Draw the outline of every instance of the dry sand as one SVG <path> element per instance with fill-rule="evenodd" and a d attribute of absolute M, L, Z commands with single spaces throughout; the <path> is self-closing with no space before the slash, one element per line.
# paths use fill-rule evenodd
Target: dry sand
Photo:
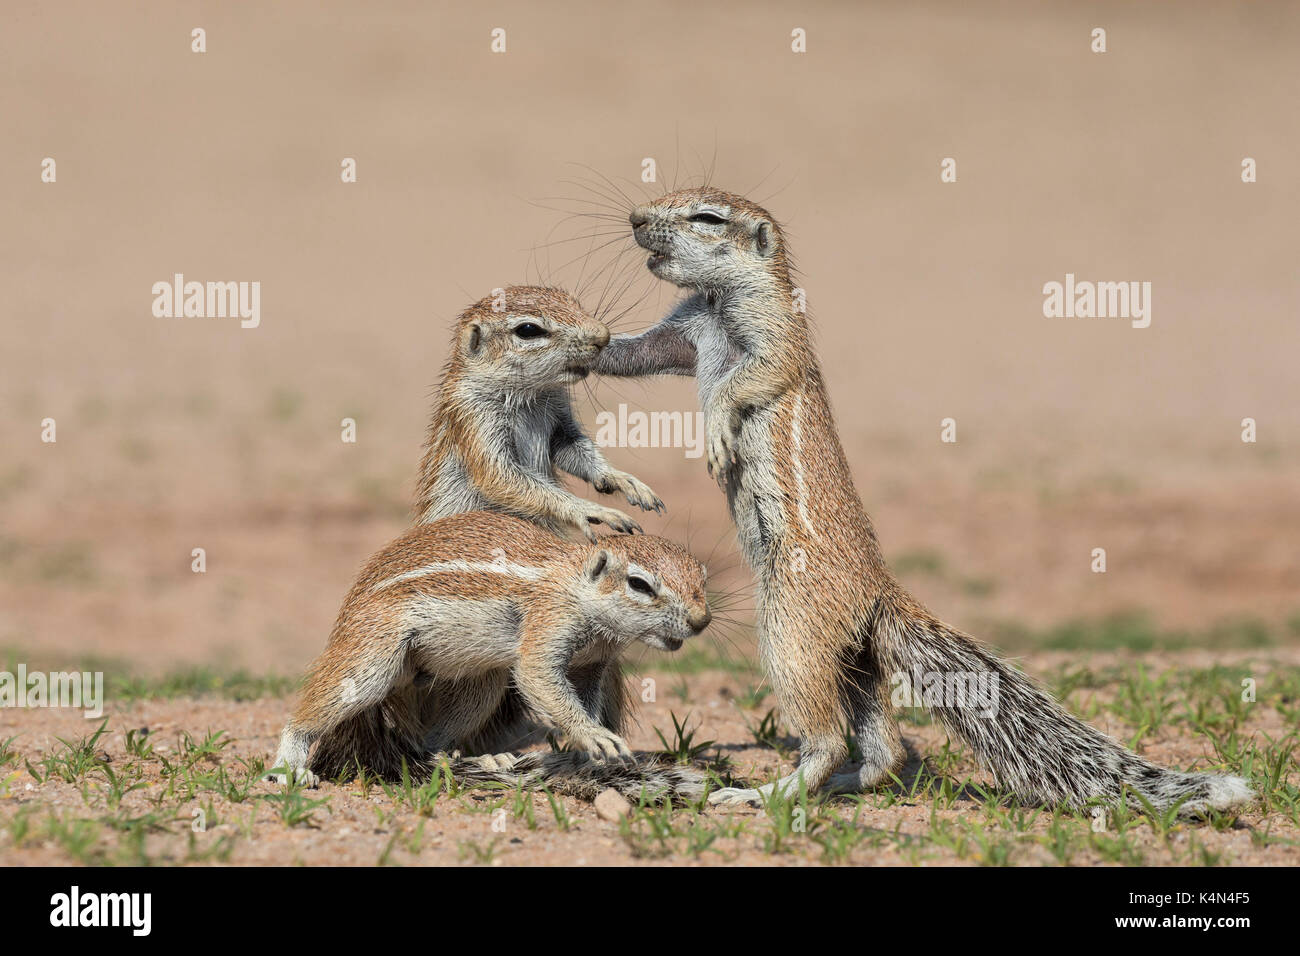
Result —
<path fill-rule="evenodd" d="M 282 793 L 281 786 L 256 782 L 237 804 L 210 791 L 165 793 L 159 756 L 145 762 L 144 788 L 127 794 L 118 808 L 108 807 L 104 776 L 94 771 L 78 786 L 54 780 L 38 783 L 22 769 L 0 785 L 0 862 L 10 866 L 71 862 L 68 843 L 49 833 L 47 819 L 130 819 L 161 810 L 172 822 L 146 831 L 140 851 L 155 863 L 214 862 L 204 856 L 228 845 L 215 862 L 248 865 L 438 865 L 468 863 L 500 865 L 672 863 L 682 865 L 801 865 L 830 862 L 858 865 L 969 864 L 995 860 L 970 836 L 949 846 L 935 838 L 941 832 L 976 832 L 1007 848 L 1014 865 L 1055 864 L 1051 813 L 1028 810 L 1029 823 L 1016 835 L 987 821 L 977 792 L 960 790 L 960 781 L 991 782 L 967 757 L 940 772 L 958 792 L 949 805 L 911 792 L 942 752 L 946 737 L 938 727 L 903 725 L 909 757 L 891 801 L 880 790 L 859 806 L 850 798 L 835 798 L 774 849 L 775 818 L 756 808 L 663 813 L 656 819 L 672 828 L 662 840 L 644 819 L 629 828 L 598 817 L 593 804 L 559 796 L 563 825 L 544 794 L 525 796 L 533 813 L 518 812 L 514 795 L 472 790 L 454 799 L 444 793 L 425 815 L 376 786 L 326 783 L 303 797 L 325 802 L 304 824 L 286 825 L 275 804 L 258 798 Z M 789 770 L 780 751 L 756 744 L 753 731 L 773 702 L 770 697 L 751 708 L 738 701 L 750 688 L 750 678 L 714 672 L 687 675 L 656 671 L 657 700 L 643 703 L 628 742 L 638 751 L 658 750 L 662 745 L 656 729 L 672 741 L 674 716 L 695 732 L 694 743 L 716 742 L 706 755 L 727 757 L 737 778 L 763 782 Z M 232 739 L 218 754 L 196 762 L 195 776 L 222 765 L 236 782 L 246 775 L 240 760 L 271 759 L 289 702 L 266 699 L 243 703 L 220 701 L 142 701 L 113 709 L 99 751 L 122 778 L 128 777 L 125 731 L 146 728 L 159 755 L 182 764 L 182 734 L 198 740 L 219 729 Z M 1134 824 L 1124 837 L 1147 865 L 1204 863 L 1203 851 L 1219 865 L 1300 865 L 1300 830 L 1285 814 L 1252 807 L 1225 829 L 1186 823 L 1173 828 L 1166 842 L 1148 824 Z M 98 724 L 66 710 L 0 711 L 0 739 L 22 732 L 14 748 L 30 760 L 61 750 L 59 739 L 77 742 Z M 1173 722 L 1148 739 L 1143 756 L 1168 766 L 1207 767 L 1216 763 L 1210 744 Z M 1170 668 L 1251 661 L 1262 676 L 1274 665 L 1300 666 L 1300 653 L 1258 655 L 1194 653 L 1140 658 L 1155 676 Z M 1088 820 L 1064 825 L 1072 835 L 1071 866 L 1114 863 L 1103 851 L 1106 842 L 1121 839 L 1112 820 L 1093 846 Z M 93 862 L 140 862 L 123 834 L 100 822 L 85 852 Z M 1271 707 L 1252 709 L 1245 736 L 1281 738 L 1290 730 Z M 841 857 L 829 857 L 823 844 L 835 818 L 847 822 L 858 842 Z M 1138 659 L 1107 654 L 1085 658 L 1094 670 L 1136 666 Z M 1136 730 L 1103 711 L 1092 722 L 1122 740 Z M 1113 698 L 1113 691 L 1081 691 L 1075 704 L 1083 708 Z M 1079 664 L 1079 655 L 1046 654 L 1044 665 Z M 25 812 L 32 815 L 24 838 L 15 842 L 14 819 Z M 692 834 L 715 836 L 706 847 L 692 851 Z M 777 742 L 788 752 L 797 750 L 797 740 L 782 733 Z"/>

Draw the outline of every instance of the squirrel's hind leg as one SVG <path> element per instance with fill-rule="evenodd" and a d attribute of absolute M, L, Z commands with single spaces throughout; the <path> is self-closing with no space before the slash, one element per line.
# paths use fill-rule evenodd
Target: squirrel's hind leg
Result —
<path fill-rule="evenodd" d="M 870 789 L 888 781 L 891 774 L 902 765 L 905 755 L 893 706 L 889 698 L 888 685 L 883 679 L 882 670 L 875 659 L 868 643 L 859 654 L 853 669 L 856 681 L 848 696 L 855 738 L 862 757 L 861 767 L 857 771 L 835 774 L 827 786 L 832 793 L 852 793 Z"/>
<path fill-rule="evenodd" d="M 774 782 L 758 788 L 723 788 L 709 795 L 709 804 L 731 806 L 744 804 L 761 805 L 772 799 L 774 793 L 780 794 L 784 799 L 798 798 L 801 777 L 808 794 L 815 793 L 832 778 L 832 774 L 847 759 L 847 744 L 839 734 L 825 734 L 813 737 L 805 737 L 801 742 L 799 767 L 792 773 Z"/>
<path fill-rule="evenodd" d="M 320 778 L 310 770 L 310 750 L 316 741 L 333 733 L 343 724 L 367 709 L 379 706 L 401 677 L 406 667 L 406 648 L 402 642 L 374 642 L 359 646 L 343 642 L 332 644 L 313 666 L 302 689 L 298 703 L 282 734 L 280 748 L 268 778 L 279 783 L 287 783 L 290 775 L 308 786 L 318 786 Z M 382 649 L 377 654 L 372 647 L 376 644 Z"/>
<path fill-rule="evenodd" d="M 762 788 L 725 788 L 710 795 L 709 802 L 714 805 L 761 804 L 778 792 L 786 798 L 798 797 L 801 779 L 808 795 L 818 792 L 848 758 L 848 744 L 840 728 L 846 711 L 855 717 L 854 697 L 865 697 L 860 691 L 844 698 L 839 656 L 810 654 L 807 648 L 815 642 L 806 622 L 789 611 L 803 597 L 799 580 L 770 580 L 761 601 L 764 608 L 759 621 L 760 656 L 787 723 L 800 735 L 800 762 L 796 771 Z"/>
<path fill-rule="evenodd" d="M 282 731 L 278 752 L 271 767 L 276 770 L 283 768 L 284 772 L 267 774 L 267 779 L 280 784 L 290 783 L 290 777 L 308 787 L 316 787 L 321 779 L 308 768 L 309 754 L 314 737 L 290 725 Z"/>

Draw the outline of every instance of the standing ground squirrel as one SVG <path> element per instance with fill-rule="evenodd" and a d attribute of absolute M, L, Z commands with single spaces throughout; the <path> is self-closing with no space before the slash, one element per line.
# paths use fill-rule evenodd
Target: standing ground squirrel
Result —
<path fill-rule="evenodd" d="M 1000 782 L 1024 798 L 1079 806 L 1094 798 L 1115 798 L 1128 785 L 1160 808 L 1183 802 L 1183 812 L 1235 806 L 1254 797 L 1245 779 L 1174 771 L 1152 764 L 1066 712 L 1039 687 L 966 635 L 939 621 L 905 591 L 886 566 L 873 528 L 856 491 L 836 430 L 805 318 L 793 308 L 793 288 L 782 229 L 766 211 L 739 196 L 708 188 L 675 191 L 631 212 L 634 240 L 651 253 L 647 264 L 652 274 L 692 291 L 663 322 L 641 335 L 614 338 L 594 367 L 604 375 L 695 374 L 707 424 L 707 463 L 725 489 L 744 555 L 757 577 L 756 609 L 760 655 L 787 719 L 802 737 L 799 771 L 759 790 L 727 789 L 711 795 L 713 802 L 754 802 L 803 778 L 810 793 L 829 783 L 834 790 L 854 790 L 884 783 L 903 755 L 890 692 L 891 680 L 958 688 L 978 680 L 995 689 L 993 708 L 957 696 L 926 702 L 949 732 L 964 741 Z M 833 774 L 849 755 L 841 727 L 847 718 L 864 759 L 858 773 Z"/>
<path fill-rule="evenodd" d="M 297 707 L 282 735 L 273 778 L 284 783 L 289 773 L 311 785 L 361 766 L 385 776 L 432 766 L 449 751 L 470 748 L 502 715 L 502 703 L 511 687 L 534 717 L 564 732 L 571 746 L 599 758 L 630 755 L 621 733 L 625 706 L 623 685 L 613 664 L 633 640 L 672 652 L 710 623 L 705 569 L 688 551 L 662 538 L 640 535 L 605 536 L 596 544 L 570 541 L 526 521 L 489 511 L 452 516 L 412 528 L 371 558 L 346 597 L 326 649 L 309 670 Z M 533 757 L 523 765 L 531 770 L 565 769 L 580 778 L 574 786 L 616 785 L 626 790 L 647 780 L 632 767 L 576 770 L 573 755 L 559 755 L 548 763 Z M 452 767 L 518 773 L 516 758 L 504 754 Z M 682 770 L 674 779 L 699 791 L 698 774 Z"/>
<path fill-rule="evenodd" d="M 585 312 L 578 301 L 562 289 L 513 285 L 472 305 L 459 317 L 455 343 L 436 397 L 418 482 L 416 516 L 420 523 L 467 511 L 490 510 L 512 514 L 560 532 L 576 529 L 595 541 L 594 524 L 603 523 L 618 531 L 641 530 L 625 513 L 583 500 L 560 487 L 557 468 L 592 484 L 599 493 L 620 492 L 633 506 L 661 512 L 664 504 L 652 490 L 632 475 L 613 469 L 574 418 L 567 387 L 583 378 L 610 337 L 608 328 Z"/>

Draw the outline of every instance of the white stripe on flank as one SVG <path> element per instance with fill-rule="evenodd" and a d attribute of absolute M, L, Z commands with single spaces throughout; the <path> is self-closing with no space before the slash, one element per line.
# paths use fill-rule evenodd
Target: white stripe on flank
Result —
<path fill-rule="evenodd" d="M 807 492 L 801 459 L 802 442 L 801 418 L 803 407 L 804 392 L 802 388 L 797 392 L 792 415 L 792 464 L 795 478 L 797 503 L 800 520 L 809 534 L 813 536 L 814 532 L 807 510 Z"/>
<path fill-rule="evenodd" d="M 541 580 L 545 574 L 544 569 L 503 561 L 481 562 L 472 562 L 458 559 L 424 566 L 389 578 L 373 586 L 370 590 L 371 594 L 400 582 L 443 573 L 491 573 L 526 580 Z"/>

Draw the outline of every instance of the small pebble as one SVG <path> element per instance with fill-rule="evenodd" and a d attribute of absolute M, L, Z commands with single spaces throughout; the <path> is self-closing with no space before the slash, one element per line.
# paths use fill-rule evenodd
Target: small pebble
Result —
<path fill-rule="evenodd" d="M 631 806 L 624 796 L 615 789 L 609 788 L 600 793 L 593 802 L 597 816 L 601 819 L 610 822 L 616 822 L 626 817 L 631 812 Z"/>

